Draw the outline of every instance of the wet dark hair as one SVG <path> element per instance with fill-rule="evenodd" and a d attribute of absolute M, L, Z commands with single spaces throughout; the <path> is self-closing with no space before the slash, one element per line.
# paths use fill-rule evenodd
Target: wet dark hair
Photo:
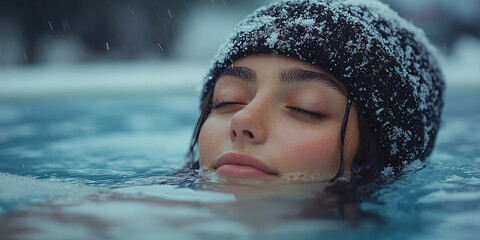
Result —
<path fill-rule="evenodd" d="M 214 88 L 211 88 L 205 95 L 205 96 L 202 101 L 200 106 L 201 112 L 196 124 L 191 141 L 189 150 L 187 156 L 187 163 L 185 167 L 193 169 L 199 169 L 199 160 L 194 158 L 196 155 L 195 148 L 198 143 L 198 141 L 201 129 L 206 120 L 210 114 L 212 109 L 211 108 L 212 101 Z"/>
<path fill-rule="evenodd" d="M 385 165 L 385 160 L 384 155 L 381 151 L 380 145 L 369 125 L 365 117 L 363 117 L 362 111 L 357 107 L 356 109 L 358 117 L 359 139 L 359 145 L 352 164 L 351 175 L 355 177 L 372 178 L 378 175 Z M 206 92 L 200 107 L 201 108 L 201 112 L 196 124 L 191 141 L 190 147 L 187 156 L 187 161 L 186 168 L 195 169 L 199 169 L 199 160 L 195 159 L 196 153 L 196 149 L 201 129 L 211 112 L 211 106 L 213 97 L 214 87 L 213 87 L 207 92 Z M 339 169 L 339 173 L 344 170 L 343 169 Z M 343 175 L 343 173 L 337 175 Z"/>
<path fill-rule="evenodd" d="M 359 145 L 353 161 L 352 170 L 352 176 L 360 176 L 364 178 L 375 177 L 384 169 L 385 165 L 385 156 L 382 151 L 377 137 L 374 134 L 366 119 L 361 112 L 360 108 L 356 108 L 358 117 L 359 139 Z"/>

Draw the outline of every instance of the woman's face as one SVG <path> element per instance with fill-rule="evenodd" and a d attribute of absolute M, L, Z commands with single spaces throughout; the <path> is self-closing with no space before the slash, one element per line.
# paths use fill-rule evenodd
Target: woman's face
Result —
<path fill-rule="evenodd" d="M 211 173 L 227 179 L 257 179 L 271 183 L 296 182 L 316 182 L 327 181 L 334 177 L 340 167 L 340 136 L 341 126 L 347 104 L 346 89 L 337 79 L 324 70 L 305 62 L 281 55 L 250 55 L 235 62 L 220 75 L 214 88 L 212 111 L 203 125 L 198 141 L 201 172 Z M 345 138 L 345 168 L 348 175 L 359 143 L 358 121 L 355 106 L 351 107 Z"/>

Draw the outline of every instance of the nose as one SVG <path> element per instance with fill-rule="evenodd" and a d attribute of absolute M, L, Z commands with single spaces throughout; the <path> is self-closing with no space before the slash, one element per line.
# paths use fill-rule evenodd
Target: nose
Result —
<path fill-rule="evenodd" d="M 267 130 L 265 124 L 266 112 L 260 108 L 256 107 L 249 106 L 252 102 L 233 115 L 230 126 L 230 137 L 233 142 L 238 144 L 249 143 L 254 144 L 258 144 L 262 143 L 266 140 L 267 136 Z"/>

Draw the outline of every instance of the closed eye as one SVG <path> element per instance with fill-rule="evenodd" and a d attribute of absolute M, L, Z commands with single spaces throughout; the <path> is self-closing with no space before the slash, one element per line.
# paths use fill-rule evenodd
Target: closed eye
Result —
<path fill-rule="evenodd" d="M 216 101 L 212 103 L 210 107 L 211 107 L 212 110 L 223 109 L 228 109 L 232 107 L 234 107 L 238 105 L 240 105 L 242 104 L 238 102 L 222 101 L 216 100 Z"/>
<path fill-rule="evenodd" d="M 312 111 L 296 107 L 288 107 L 288 108 L 292 113 L 301 117 L 306 117 L 315 120 L 317 120 L 324 117 L 324 114 L 317 112 Z"/>

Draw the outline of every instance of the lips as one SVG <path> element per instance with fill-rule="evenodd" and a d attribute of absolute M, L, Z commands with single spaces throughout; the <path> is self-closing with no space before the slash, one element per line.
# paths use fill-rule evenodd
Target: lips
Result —
<path fill-rule="evenodd" d="M 256 178 L 268 177 L 277 176 L 278 174 L 277 172 L 266 165 L 258 159 L 252 156 L 247 154 L 233 153 L 227 153 L 220 156 L 217 160 L 214 166 L 218 174 L 235 177 Z"/>

